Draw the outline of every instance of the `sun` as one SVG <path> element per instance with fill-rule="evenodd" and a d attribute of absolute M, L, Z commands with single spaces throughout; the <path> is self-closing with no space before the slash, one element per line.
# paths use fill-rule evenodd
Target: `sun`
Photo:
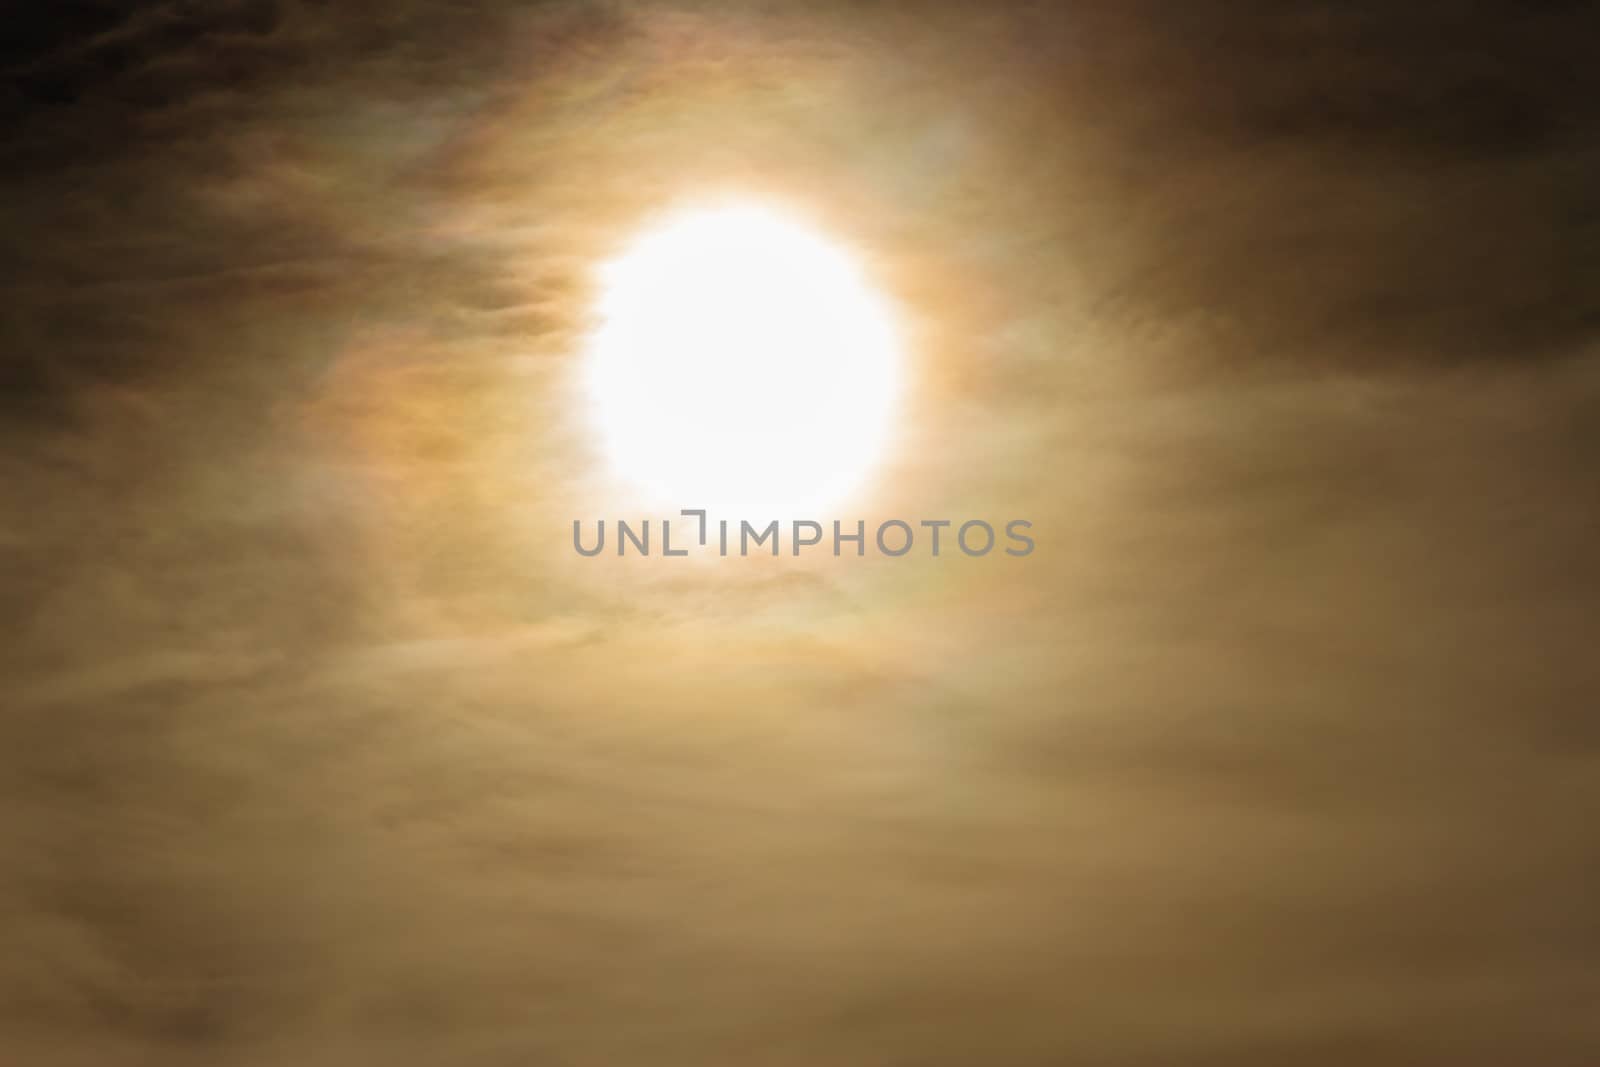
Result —
<path fill-rule="evenodd" d="M 596 431 L 611 468 L 648 504 L 669 508 L 705 508 L 726 517 L 817 518 L 859 489 L 887 451 L 902 372 L 901 344 L 891 309 L 847 250 L 799 221 L 765 205 L 742 203 L 682 212 L 645 231 L 601 269 L 597 315 L 585 363 L 585 384 Z"/>

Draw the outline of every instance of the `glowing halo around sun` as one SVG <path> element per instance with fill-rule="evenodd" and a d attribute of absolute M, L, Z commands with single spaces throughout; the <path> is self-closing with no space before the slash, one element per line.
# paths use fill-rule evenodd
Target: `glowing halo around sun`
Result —
<path fill-rule="evenodd" d="M 667 508 L 706 508 L 724 517 L 783 518 L 820 516 L 861 486 L 887 450 L 904 358 L 892 311 L 847 252 L 807 226 L 763 205 L 736 204 L 683 212 L 646 231 L 600 269 L 600 293 L 583 375 L 591 416 L 609 465 L 651 505 Z"/>

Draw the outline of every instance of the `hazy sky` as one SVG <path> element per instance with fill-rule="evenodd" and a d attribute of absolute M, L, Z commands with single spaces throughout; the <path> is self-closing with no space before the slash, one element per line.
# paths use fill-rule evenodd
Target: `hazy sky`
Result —
<path fill-rule="evenodd" d="M 1594 8 L 1576 3 L 1207 0 L 1032 3 L 50 2 L 6 16 L 0 125 L 0 1060 L 25 1064 L 905 1066 L 1590 1067 L 1600 1060 L 1600 580 L 1600 69 Z M 570 522 L 629 513 L 628 495 L 608 480 L 572 389 L 599 261 L 673 204 L 730 191 L 791 205 L 853 249 L 904 315 L 913 368 L 897 448 L 858 507 L 863 517 L 1031 519 L 1032 557 L 689 561 L 576 557 Z"/>

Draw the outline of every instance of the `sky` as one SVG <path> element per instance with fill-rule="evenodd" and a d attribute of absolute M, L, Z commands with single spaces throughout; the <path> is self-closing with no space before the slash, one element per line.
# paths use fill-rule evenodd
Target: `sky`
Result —
<path fill-rule="evenodd" d="M 155 3 L 67 0 L 11 12 L 0 56 L 0 945 L 0 1061 L 43 1065 L 913 1065 L 1588 1067 L 1600 1060 L 1600 664 L 1600 493 L 1600 85 L 1594 9 L 1581 3 L 1066 0 L 1050 3 L 225 0 Z M 910 368 L 894 447 L 848 517 L 1033 522 L 1029 557 L 581 558 L 570 524 L 636 514 L 603 463 L 576 389 L 600 263 L 674 205 L 725 194 L 785 204 L 849 247 L 901 314 Z"/>

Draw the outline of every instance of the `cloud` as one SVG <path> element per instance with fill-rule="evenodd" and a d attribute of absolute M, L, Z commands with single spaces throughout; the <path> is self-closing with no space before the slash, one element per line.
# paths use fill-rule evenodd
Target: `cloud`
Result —
<path fill-rule="evenodd" d="M 1150 5 L 411 4 L 172 4 L 36 15 L 9 43 L 0 232 L 5 397 L 0 412 L 0 677 L 0 941 L 0 1055 L 36 1063 L 1122 1063 L 1586 1064 L 1600 1037 L 1579 1007 L 1592 999 L 1596 672 L 1589 651 L 1596 425 L 1591 105 L 1578 6 Z M 795 199 L 855 248 L 904 310 L 918 365 L 903 438 L 868 508 L 876 515 L 1032 519 L 1040 549 L 1026 560 L 743 560 L 710 567 L 572 556 L 570 520 L 626 512 L 574 417 L 570 387 L 595 261 L 653 212 L 709 186 Z"/>

